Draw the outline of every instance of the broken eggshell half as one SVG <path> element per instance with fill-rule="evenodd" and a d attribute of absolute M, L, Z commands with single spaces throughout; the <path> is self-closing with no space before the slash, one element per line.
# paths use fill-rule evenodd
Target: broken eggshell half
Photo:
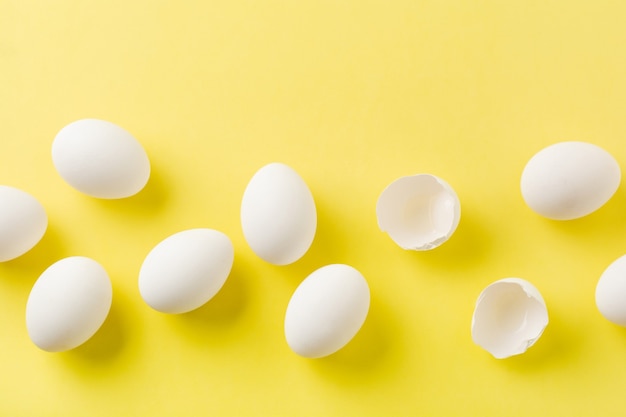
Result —
<path fill-rule="evenodd" d="M 548 315 L 546 305 L 539 291 L 528 281 L 518 278 L 505 278 L 492 283 L 483 290 L 477 300 L 472 320 L 471 332 L 473 341 L 493 355 L 497 360 L 524 353 L 530 347 L 539 339 L 548 323 Z"/>
<path fill-rule="evenodd" d="M 376 209 L 378 224 L 381 230 L 387 233 L 395 243 L 404 249 L 420 251 L 433 249 L 439 246 L 450 238 L 458 226 L 460 218 L 460 202 L 456 193 L 448 183 L 434 175 L 428 174 L 417 174 L 417 175 L 401 177 L 393 182 L 384 189 L 378 200 Z"/>

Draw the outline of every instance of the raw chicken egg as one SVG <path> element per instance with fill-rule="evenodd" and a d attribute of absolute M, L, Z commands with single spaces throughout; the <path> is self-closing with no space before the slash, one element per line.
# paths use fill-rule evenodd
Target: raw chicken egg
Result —
<path fill-rule="evenodd" d="M 317 225 L 317 215 L 314 199 L 306 183 L 293 169 L 283 163 L 273 163 L 263 167 L 255 173 L 245 189 L 241 205 L 241 222 L 244 235 L 247 242 L 251 248 L 259 257 L 272 264 L 281 265 L 291 264 L 299 259 L 307 252 L 313 241 Z"/>
<path fill-rule="evenodd" d="M 45 210 L 38 200 L 31 195 L 22 190 L 0 184 L 0 262 L 9 261 L 22 255 L 34 247 L 42 238 L 47 228 L 48 220 Z"/>
<path fill-rule="evenodd" d="M 84 343 L 94 335 L 104 322 L 110 310 L 112 299 L 112 287 L 108 275 L 102 266 L 90 258 L 76 256 L 59 260 L 44 271 L 35 283 L 28 298 L 26 309 L 26 324 L 29 335 L 34 344 L 45 351 L 56 352 L 72 349 Z"/>
<path fill-rule="evenodd" d="M 582 142 L 571 141 L 557 143 L 549 146 L 540 151 L 532 157 L 524 168 L 521 179 L 521 190 L 523 198 L 528 206 L 537 213 L 545 217 L 556 220 L 570 220 L 585 216 L 595 211 L 604 205 L 613 195 L 619 187 L 621 176 L 620 168 L 616 160 L 605 150 L 593 144 Z"/>
<path fill-rule="evenodd" d="M 234 258 L 234 249 L 230 240 L 225 234 L 211 229 L 199 228 L 178 232 L 163 240 L 152 249 L 143 262 L 139 276 L 139 289 L 142 297 L 149 306 L 158 311 L 173 314 L 188 312 L 201 306 L 211 299 L 222 287 L 230 273 Z"/>
<path fill-rule="evenodd" d="M 329 355 L 344 347 L 359 331 L 367 316 L 370 303 L 370 293 L 368 285 L 365 279 L 358 270 L 350 266 L 341 264 L 332 264 L 321 268 L 310 274 L 298 287 L 290 299 L 286 313 L 284 327 L 287 343 L 294 352 L 301 356 L 311 358 L 317 358 Z"/>
<path fill-rule="evenodd" d="M 619 258 L 609 265 L 602 274 L 596 286 L 595 299 L 597 307 L 601 314 L 608 320 L 618 325 L 626 327 L 626 255 Z"/>
<path fill-rule="evenodd" d="M 52 147 L 52 157 L 54 165 L 61 177 L 71 186 L 77 190 L 93 197 L 107 199 L 117 199 L 132 196 L 144 188 L 150 176 L 150 163 L 147 155 L 140 143 L 128 132 L 122 128 L 110 122 L 96 119 L 82 119 L 69 124 L 59 131 L 54 140 Z"/>

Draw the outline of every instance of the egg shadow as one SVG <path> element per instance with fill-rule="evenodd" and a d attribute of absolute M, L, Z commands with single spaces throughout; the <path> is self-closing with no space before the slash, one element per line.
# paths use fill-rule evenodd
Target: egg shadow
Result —
<path fill-rule="evenodd" d="M 604 324 L 612 328 L 610 330 L 612 335 L 615 335 L 616 340 L 617 339 L 622 339 L 625 347 L 626 347 L 626 328 L 620 325 L 618 325 L 614 323 L 609 322 Z"/>
<path fill-rule="evenodd" d="M 550 321 L 539 340 L 524 353 L 508 358 L 502 360 L 504 367 L 512 372 L 523 374 L 527 374 L 536 372 L 540 369 L 547 370 L 557 368 L 567 368 L 582 354 L 583 346 L 587 341 L 583 336 L 583 332 L 578 331 L 581 327 L 574 328 L 563 317 L 559 312 L 550 311 Z"/>
<path fill-rule="evenodd" d="M 30 251 L 19 257 L 9 261 L 0 263 L 0 275 L 2 280 L 9 281 L 13 285 L 21 289 L 28 288 L 28 292 L 39 276 L 51 265 L 55 262 L 64 257 L 64 248 L 62 239 L 56 228 L 53 224 L 49 224 L 47 229 L 41 240 Z"/>
<path fill-rule="evenodd" d="M 114 290 L 113 299 L 109 313 L 103 324 L 91 338 L 81 345 L 68 351 L 60 353 L 67 364 L 76 368 L 81 372 L 86 365 L 91 369 L 102 367 L 106 367 L 119 356 L 127 344 L 128 331 L 127 324 L 123 319 L 125 315 L 122 309 L 120 298 L 120 294 Z"/>
<path fill-rule="evenodd" d="M 312 359 L 302 358 L 314 373 L 325 379 L 336 383 L 340 386 L 348 386 L 368 384 L 379 384 L 394 373 L 389 370 L 401 366 L 398 362 L 399 355 L 397 342 L 401 329 L 394 325 L 395 320 L 391 312 L 376 296 L 372 295 L 370 309 L 363 325 L 351 341 L 338 351 L 325 357 Z M 284 277 L 295 289 L 306 277 L 319 268 L 335 263 L 352 264 L 351 258 L 360 259 L 354 248 L 359 245 L 359 234 L 368 235 L 370 231 L 358 229 L 355 233 L 353 229 L 355 221 L 334 210 L 332 201 L 327 201 L 322 198 L 316 198 L 317 220 L 317 229 L 313 243 L 305 255 L 292 264 L 276 267 L 277 274 Z"/>
<path fill-rule="evenodd" d="M 293 278 L 293 283 L 299 283 L 310 274 L 321 267 L 331 264 L 340 263 L 349 263 L 350 255 L 350 249 L 355 243 L 354 239 L 346 239 L 345 236 L 355 236 L 344 226 L 349 223 L 346 219 L 342 219 L 337 213 L 332 213 L 332 204 L 327 204 L 325 200 L 316 199 L 317 219 L 317 227 L 314 239 L 309 249 L 302 258 L 291 264 L 277 267 Z"/>
<path fill-rule="evenodd" d="M 249 296 L 245 282 L 246 270 L 242 261 L 236 257 L 229 275 L 223 286 L 214 297 L 201 307 L 183 314 L 168 315 L 173 325 L 184 332 L 188 337 L 203 345 L 216 341 L 216 332 L 223 332 L 235 325 L 247 309 Z"/>
<path fill-rule="evenodd" d="M 567 235 L 580 239 L 596 238 L 601 240 L 605 236 L 613 236 L 617 234 L 623 236 L 626 244 L 626 216 L 624 216 L 624 207 L 626 207 L 626 192 L 621 186 L 611 199 L 603 206 L 593 213 L 577 219 L 567 220 L 558 220 L 544 219 L 546 224 L 554 230 Z"/>
<path fill-rule="evenodd" d="M 340 350 L 326 357 L 309 360 L 311 368 L 324 378 L 336 382 L 340 385 L 351 385 L 380 383 L 391 375 L 394 364 L 391 359 L 397 360 L 401 356 L 398 348 L 397 339 L 399 330 L 393 324 L 393 318 L 381 303 L 374 299 L 368 316 L 363 326 L 351 341 Z M 394 363 L 399 368 L 400 362 Z"/>
<path fill-rule="evenodd" d="M 134 218 L 138 218 L 153 217 L 162 212 L 169 198 L 169 187 L 161 170 L 155 169 L 153 164 L 149 180 L 143 189 L 133 196 L 117 199 L 108 199 L 88 198 L 92 203 L 101 208 L 112 211 L 115 216 L 122 216 Z"/>

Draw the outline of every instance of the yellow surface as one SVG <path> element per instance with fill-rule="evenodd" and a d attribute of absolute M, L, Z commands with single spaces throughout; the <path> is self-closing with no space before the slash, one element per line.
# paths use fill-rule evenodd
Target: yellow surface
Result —
<path fill-rule="evenodd" d="M 585 140 L 606 148 L 626 169 L 626 2 L 605 0 L 591 1 L 193 1 L 0 1 L 0 182 L 35 194 L 49 212 L 50 228 L 41 243 L 24 257 L 0 265 L 0 416 L 609 416 L 625 415 L 626 331 L 604 320 L 594 307 L 594 286 L 605 267 L 626 251 L 626 195 L 623 185 L 606 207 L 584 219 L 560 223 L 540 218 L 524 205 L 519 189 L 520 174 L 527 160 L 542 147 L 561 140 Z M 91 256 L 109 271 L 115 292 L 111 315 L 93 339 L 73 351 L 57 354 L 40 351 L 28 340 L 23 313 L 29 291 L 39 274 L 54 261 L 69 255 Z M 171 317 L 148 309 L 138 294 L 137 276 L 143 258 L 156 243 L 174 232 L 193 227 L 212 227 L 229 234 L 237 250 L 233 272 L 222 291 L 200 311 Z M 131 131 L 146 148 L 154 168 L 148 187 L 134 198 L 104 202 L 83 196 L 64 183 L 53 168 L 49 147 L 59 128 L 84 116 L 109 120 Z M 336 262 L 351 264 L 365 274 L 372 292 L 371 311 L 360 334 L 341 352 L 320 360 L 305 360 L 291 352 L 284 341 L 283 322 L 287 302 L 299 282 L 317 267 Z M 256 257 L 244 241 L 239 221 L 239 205 L 247 182 L 258 168 L 272 161 L 286 162 L 302 175 L 315 197 L 320 220 L 312 249 L 297 264 L 273 267 Z M 422 172 L 440 175 L 458 191 L 464 213 L 454 238 L 435 251 L 420 253 L 402 251 L 376 226 L 375 205 L 380 191 L 396 177 Z M 490 282 L 512 275 L 533 281 L 547 301 L 551 321 L 541 340 L 524 355 L 499 362 L 471 342 L 470 323 L 476 296 Z"/>

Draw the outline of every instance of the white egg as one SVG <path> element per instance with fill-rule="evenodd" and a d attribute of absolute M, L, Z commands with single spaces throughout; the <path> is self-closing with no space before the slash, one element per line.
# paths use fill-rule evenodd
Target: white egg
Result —
<path fill-rule="evenodd" d="M 111 122 L 95 119 L 82 119 L 69 124 L 59 131 L 54 140 L 52 147 L 52 158 L 55 167 L 63 179 L 71 186 L 77 190 L 93 197 L 108 199 L 117 199 L 131 196 L 142 190 L 148 181 L 150 174 L 150 163 L 147 155 L 140 143 L 128 132 Z"/>
<path fill-rule="evenodd" d="M 529 207 L 537 213 L 548 218 L 558 220 L 568 220 L 583 217 L 595 211 L 601 207 L 611 198 L 618 188 L 621 180 L 621 172 L 618 163 L 607 151 L 593 144 L 582 142 L 562 142 L 548 146 L 533 156 L 524 168 L 521 179 L 521 190 L 523 198 Z"/>
<path fill-rule="evenodd" d="M 110 310 L 112 299 L 112 288 L 110 280 L 104 268 L 97 262 L 89 258 L 76 256 L 59 260 L 44 271 L 33 286 L 27 302 L 26 311 L 26 322 L 28 333 L 34 344 L 45 351 L 56 352 L 72 349 L 84 343 L 94 335 L 104 322 Z"/>
<path fill-rule="evenodd" d="M 291 349 L 300 356 L 311 358 L 317 358 L 329 355 L 344 347 L 357 333 L 362 326 L 367 316 L 370 303 L 370 291 L 366 281 L 359 271 L 347 265 L 339 264 L 332 264 L 321 268 L 310 274 L 298 287 L 290 299 L 285 316 L 284 330 L 287 342 Z"/>
<path fill-rule="evenodd" d="M 142 265 L 139 276 L 139 289 L 142 297 L 149 306 L 158 311 L 173 314 L 188 312 L 201 306 L 211 299 L 222 287 L 230 273 L 234 258 L 234 248 L 229 238 L 221 232 L 210 229 L 199 228 L 182 231 L 168 237 L 155 246 L 147 256 Z"/>
<path fill-rule="evenodd" d="M 472 319 L 471 332 L 473 341 L 498 359 L 502 359 L 523 353 L 537 341 L 543 333 L 548 323 L 548 315 L 546 305 L 539 291 L 528 281 L 518 278 L 505 278 L 492 283 L 482 291 L 478 298 Z"/>
<path fill-rule="evenodd" d="M 312 194 L 304 181 L 292 168 L 280 163 L 271 163 L 257 171 L 245 189 L 241 206 L 241 220 L 243 232 L 246 240 L 254 252 L 265 261 L 277 265 L 284 265 L 292 263 L 301 258 L 308 250 L 311 245 L 315 235 L 317 223 L 317 217 L 315 204 Z"/>
<path fill-rule="evenodd" d="M 404 249 L 408 249 L 417 251 L 434 249 L 442 244 L 450 238 L 459 224 L 461 212 L 460 202 L 455 192 L 450 185 L 439 177 L 429 174 L 419 174 L 399 178 L 386 187 L 379 197 L 376 208 L 377 217 L 379 228 L 388 234 L 395 243 Z"/>
<path fill-rule="evenodd" d="M 597 307 L 601 314 L 608 320 L 621 326 L 626 326 L 626 254 L 616 260 L 608 266 L 601 276 L 596 287 L 595 298 Z"/>
<path fill-rule="evenodd" d="M 21 190 L 0 184 L 0 263 L 19 257 L 34 247 L 41 239 L 45 233 L 48 223 L 48 219 L 44 208 L 33 196 Z"/>

